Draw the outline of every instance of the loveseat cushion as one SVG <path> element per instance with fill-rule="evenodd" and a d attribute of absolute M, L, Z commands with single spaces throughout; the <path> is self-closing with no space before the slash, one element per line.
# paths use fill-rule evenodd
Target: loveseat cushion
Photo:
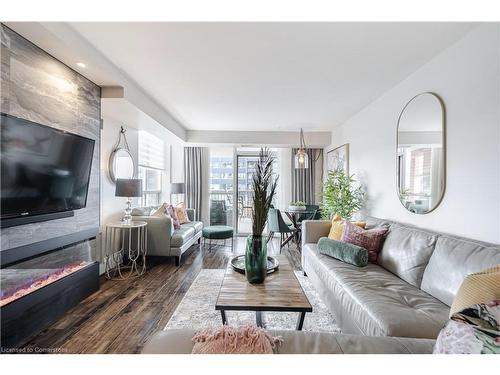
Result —
<path fill-rule="evenodd" d="M 436 243 L 435 249 L 425 270 L 420 288 L 450 306 L 453 302 L 455 295 L 466 276 L 500 264 L 500 246 L 486 243 L 469 239 L 446 235 L 440 235 Z"/>
<path fill-rule="evenodd" d="M 201 222 L 195 221 L 191 221 L 183 224 L 181 224 L 181 228 L 193 228 L 195 232 L 196 233 L 200 232 L 203 228 L 203 223 Z"/>
<path fill-rule="evenodd" d="M 375 264 L 369 264 L 365 267 L 361 268 L 344 263 L 319 253 L 316 244 L 308 244 L 303 247 L 303 255 L 306 260 L 306 271 L 312 280 L 317 279 L 322 281 L 322 293 L 328 293 L 327 299 L 334 305 L 342 309 L 342 315 L 346 316 L 364 335 L 381 336 L 398 336 L 405 337 L 436 338 L 440 330 L 448 318 L 449 309 L 446 305 L 419 289 L 407 283 L 388 271 Z M 314 276 L 309 274 L 314 272 Z"/>
<path fill-rule="evenodd" d="M 437 234 L 428 232 L 412 227 L 396 224 L 392 224 L 381 251 L 378 257 L 378 264 L 407 282 L 412 285 L 420 288 L 425 269 L 434 250 L 438 236 Z"/>
<path fill-rule="evenodd" d="M 175 229 L 173 234 L 171 238 L 170 246 L 173 247 L 180 247 L 195 235 L 195 230 L 191 227 L 186 226 L 182 226 L 178 229 Z"/>
<path fill-rule="evenodd" d="M 155 207 L 149 206 L 145 206 L 147 207 L 136 207 L 132 209 L 131 214 L 133 216 L 150 216 L 151 212 Z"/>

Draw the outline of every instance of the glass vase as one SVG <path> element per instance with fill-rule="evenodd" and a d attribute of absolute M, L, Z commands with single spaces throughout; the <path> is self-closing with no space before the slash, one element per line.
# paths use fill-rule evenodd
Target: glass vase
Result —
<path fill-rule="evenodd" d="M 267 244 L 265 240 L 262 236 L 256 236 L 250 235 L 247 237 L 245 258 L 245 272 L 248 282 L 253 283 L 260 283 L 264 282 L 267 272 Z"/>

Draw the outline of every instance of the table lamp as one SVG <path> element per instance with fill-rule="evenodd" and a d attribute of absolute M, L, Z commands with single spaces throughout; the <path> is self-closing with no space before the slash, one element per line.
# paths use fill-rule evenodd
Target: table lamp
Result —
<path fill-rule="evenodd" d="M 126 197 L 127 199 L 126 203 L 125 214 L 122 220 L 125 224 L 132 224 L 131 207 L 131 197 L 142 197 L 142 179 L 116 179 L 116 183 L 115 196 L 120 197 Z"/>
<path fill-rule="evenodd" d="M 185 184 L 183 183 L 172 183 L 171 186 L 171 195 L 176 195 L 176 204 L 180 203 L 178 201 L 178 200 L 177 196 L 180 194 L 184 194 L 185 192 Z"/>

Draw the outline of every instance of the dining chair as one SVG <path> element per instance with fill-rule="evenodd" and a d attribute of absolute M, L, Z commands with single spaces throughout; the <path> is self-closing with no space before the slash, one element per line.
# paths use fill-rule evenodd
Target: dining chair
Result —
<path fill-rule="evenodd" d="M 288 244 L 294 237 L 295 233 L 295 229 L 288 226 L 285 222 L 283 218 L 279 209 L 271 208 L 270 207 L 268 215 L 268 230 L 269 232 L 267 240 L 268 243 L 273 237 L 275 233 L 280 233 L 280 254 L 283 247 Z"/>

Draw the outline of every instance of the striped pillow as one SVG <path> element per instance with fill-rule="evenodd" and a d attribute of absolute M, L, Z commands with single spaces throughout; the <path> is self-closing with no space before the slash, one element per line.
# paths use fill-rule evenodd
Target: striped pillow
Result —
<path fill-rule="evenodd" d="M 500 265 L 487 269 L 481 272 L 470 274 L 465 278 L 456 294 L 450 309 L 450 317 L 454 314 L 462 310 L 475 304 L 485 303 L 494 300 L 500 300 Z"/>
<path fill-rule="evenodd" d="M 344 225 L 344 228 L 341 240 L 344 242 L 365 248 L 368 252 L 370 263 L 377 263 L 377 258 L 388 230 L 388 228 L 375 228 L 367 230 L 353 224 L 353 223 L 346 221 Z"/>

